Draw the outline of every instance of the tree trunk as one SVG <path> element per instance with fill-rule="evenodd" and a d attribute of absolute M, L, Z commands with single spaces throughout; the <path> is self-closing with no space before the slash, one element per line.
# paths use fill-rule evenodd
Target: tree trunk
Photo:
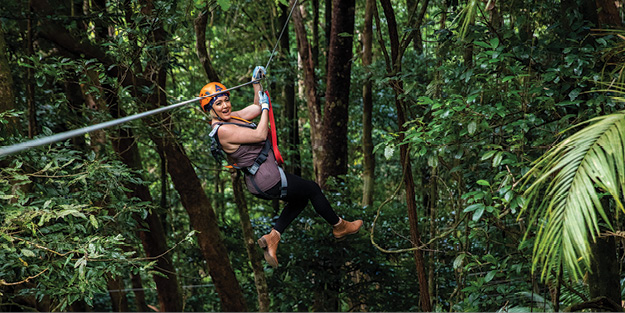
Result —
<path fill-rule="evenodd" d="M 128 300 L 126 294 L 122 278 L 118 276 L 119 277 L 107 277 L 107 283 L 108 291 L 111 298 L 112 312 L 129 312 Z"/>
<path fill-rule="evenodd" d="M 491 1 L 493 2 L 489 2 L 490 4 L 486 9 L 489 13 L 490 23 L 491 27 L 496 31 L 498 30 L 502 27 L 503 23 L 503 19 L 502 15 L 500 11 L 500 4 L 502 3 L 498 3 L 495 1 Z"/>
<path fill-rule="evenodd" d="M 332 19 L 334 0 L 325 0 L 325 13 L 324 11 L 325 19 L 325 38 L 324 47 L 325 47 L 324 51 L 328 54 L 332 32 Z M 327 64 L 326 62 L 326 66 L 327 68 Z"/>
<path fill-rule="evenodd" d="M 156 285 L 159 304 L 160 309 L 164 311 L 182 311 L 182 296 L 176 274 L 170 254 L 164 254 L 168 249 L 161 220 L 157 212 L 151 211 L 146 217 L 145 221 L 147 224 L 149 231 L 140 231 L 139 234 L 147 257 L 157 257 L 156 270 L 161 273 L 152 276 Z M 112 145 L 114 149 L 124 163 L 130 168 L 136 170 L 142 170 L 143 167 L 136 139 L 129 128 L 120 128 L 118 136 L 111 136 Z M 140 184 L 133 184 L 128 186 L 131 191 L 131 197 L 136 197 L 143 201 L 152 203 L 153 199 L 147 186 Z M 113 104 L 109 103 L 109 109 L 113 117 L 118 118 L 123 115 L 115 101 Z M 140 221 L 140 219 L 137 215 L 136 219 Z"/>
<path fill-rule="evenodd" d="M 319 23 L 320 13 L 319 0 L 311 0 L 313 16 L 312 23 L 312 59 L 315 64 L 319 64 Z M 326 38 L 329 38 L 329 32 L 326 33 Z M 327 47 L 327 40 L 325 44 Z M 330 15 L 325 15 L 328 16 Z"/>
<path fill-rule="evenodd" d="M 286 72 L 288 76 L 284 85 L 283 86 L 283 96 L 285 103 L 286 118 L 288 125 L 288 133 L 286 145 L 289 151 L 286 169 L 287 172 L 292 173 L 298 176 L 301 176 L 301 159 L 299 151 L 299 136 L 298 113 L 297 105 L 295 95 L 295 83 L 296 79 L 291 73 L 295 71 L 287 70 Z M 281 39 L 281 47 L 282 53 L 285 59 L 285 66 L 288 66 L 288 61 L 291 55 L 290 50 L 290 43 L 288 27 Z M 281 12 L 279 24 L 283 25 L 288 22 L 287 19 L 289 12 L 289 6 L 280 4 Z"/>
<path fill-rule="evenodd" d="M 161 219 L 157 212 L 151 211 L 143 221 L 137 214 L 134 218 L 139 222 L 143 222 L 147 224 L 148 231 L 139 231 L 138 233 L 147 257 L 153 258 L 157 261 L 155 271 L 160 273 L 153 275 L 157 290 L 157 295 L 160 309 L 166 311 L 181 311 L 183 306 L 181 290 L 177 279 L 176 270 L 173 266 L 171 255 L 165 253 L 169 250 Z M 101 86 L 98 73 L 88 72 L 87 75 L 90 79 L 92 84 L 102 91 L 102 98 L 98 100 L 87 92 L 88 86 L 80 86 L 85 102 L 93 109 L 102 109 L 106 105 L 112 117 L 117 118 L 126 115 L 120 109 L 117 96 L 116 87 L 109 85 Z M 111 138 L 113 148 L 120 158 L 130 169 L 141 171 L 143 167 L 136 139 L 129 128 L 120 128 L 119 135 Z M 137 184 L 131 184 L 126 187 L 131 190 L 130 197 L 136 197 L 146 202 L 153 202 L 148 186 Z M 98 24 L 97 28 L 100 38 L 108 36 L 106 24 Z M 105 10 L 105 3 L 101 1 L 93 1 L 94 6 L 91 10 L 100 11 Z M 127 300 L 126 307 L 121 309 L 127 312 Z"/>
<path fill-rule="evenodd" d="M 189 216 L 193 229 L 197 231 L 197 238 L 202 253 L 208 264 L 210 274 L 214 281 L 216 290 L 220 297 L 223 311 L 247 311 L 242 291 L 231 265 L 226 248 L 216 221 L 216 216 L 208 198 L 203 190 L 202 185 L 188 157 L 181 146 L 172 138 L 165 138 L 152 134 L 151 138 L 161 153 L 165 155 L 169 165 L 167 168 L 172 181 Z"/>
<path fill-rule="evenodd" d="M 438 194 L 438 186 L 436 177 L 437 175 L 437 168 L 433 167 L 426 180 L 426 184 L 422 186 L 429 186 L 429 188 L 423 188 L 427 195 L 424 199 L 424 207 L 428 209 L 430 221 L 429 234 L 429 238 L 434 238 L 436 235 L 437 208 Z M 436 257 L 438 253 L 434 251 L 428 252 L 428 274 L 427 276 L 428 280 L 429 294 L 431 295 L 435 295 L 435 289 L 436 288 L 435 275 Z M 430 170 L 430 168 L 426 166 L 426 170 Z M 434 296 L 434 302 L 438 297 Z"/>
<path fill-rule="evenodd" d="M 590 297 L 592 299 L 600 297 L 605 297 L 620 305 L 621 301 L 621 294 L 619 274 L 619 264 L 617 256 L 616 242 L 614 236 L 608 237 L 599 237 L 593 244 L 591 241 L 591 250 L 592 256 L 591 271 L 588 276 L 588 281 Z"/>
<path fill-rule="evenodd" d="M 0 113 L 10 110 L 15 109 L 15 96 L 13 90 L 13 82 L 6 52 L 6 44 L 5 42 L 2 22 L 0 19 Z M 18 126 L 16 118 L 6 118 L 9 122 L 6 126 L 7 133 L 0 133 L 3 136 L 9 136 L 15 134 Z M 6 127 L 0 127 L 0 129 L 4 129 Z"/>
<path fill-rule="evenodd" d="M 407 14 L 413 14 L 418 6 L 419 0 L 406 0 L 406 9 L 409 13 Z M 419 54 L 421 53 L 423 49 L 420 41 L 419 39 L 418 41 L 416 37 L 415 38 L 412 42 L 413 48 Z"/>
<path fill-rule="evenodd" d="M 366 76 L 363 86 L 363 137 L 362 141 L 363 145 L 363 188 L 362 207 L 369 207 L 373 205 L 373 200 L 375 181 L 375 158 L 373 153 L 372 126 L 372 112 L 373 108 L 372 93 L 372 83 L 370 79 L 371 72 L 368 68 L 372 62 L 372 38 L 373 32 L 372 28 L 373 12 L 373 6 L 376 5 L 374 0 L 366 0 L 366 4 L 362 40 L 363 47 L 362 64 L 365 69 Z"/>
<path fill-rule="evenodd" d="M 29 138 L 32 138 L 38 134 L 39 130 L 36 113 L 36 106 L 34 98 L 35 90 L 34 69 L 29 67 L 26 71 L 27 80 L 26 85 L 26 95 L 28 110 L 28 134 Z M 27 21 L 27 30 L 26 28 L 27 37 L 26 35 L 27 54 L 32 57 L 34 55 L 33 46 L 33 38 L 32 15 L 32 10 L 29 3 L 28 12 L 29 10 L 29 15 Z"/>
<path fill-rule="evenodd" d="M 104 97 L 98 98 L 91 93 L 88 88 L 89 84 L 70 83 L 70 88 L 67 89 L 76 89 L 69 92 L 79 92 L 82 101 L 89 110 L 98 111 L 105 110 L 107 105 L 104 102 Z M 89 133 L 91 150 L 93 150 L 98 156 L 105 147 L 106 143 L 106 132 L 103 130 L 98 130 Z M 102 92 L 102 87 L 99 81 L 98 74 L 92 70 L 86 70 L 84 76 L 89 78 L 91 84 L 97 88 Z M 92 125 L 97 122 L 92 121 Z M 71 88 L 72 87 L 78 87 L 76 88 Z"/>
<path fill-rule="evenodd" d="M 466 41 L 465 46 L 463 53 L 463 57 L 465 62 L 465 67 L 468 68 L 472 68 L 473 66 L 473 56 L 474 48 L 472 43 L 471 42 L 467 42 Z"/>
<path fill-rule="evenodd" d="M 300 8 L 295 9 L 293 15 L 294 28 L 296 33 L 298 51 L 304 72 L 305 97 L 309 113 L 311 142 L 313 158 L 313 166 L 315 173 L 315 177 L 320 177 L 318 171 L 321 166 L 320 162 L 323 151 L 321 135 L 322 135 L 322 115 L 320 105 L 320 101 L 317 92 L 315 69 L 316 64 L 312 55 L 312 50 L 308 40 Z"/>
<path fill-rule="evenodd" d="M 403 170 L 408 216 L 410 227 L 411 241 L 415 247 L 422 244 L 420 235 L 417 211 L 414 178 L 413 180 L 412 169 L 407 145 L 400 145 L 400 159 L 401 163 L 404 168 Z M 424 312 L 432 312 L 428 283 L 424 261 L 423 252 L 420 250 L 414 250 L 415 265 L 417 270 L 421 307 Z M 400 98 L 401 94 L 396 89 L 395 94 L 395 101 L 398 113 L 399 137 L 399 142 L 403 142 L 405 129 L 404 125 L 406 121 L 403 107 L 404 105 Z M 400 81 L 394 82 L 398 87 L 403 89 L 403 83 Z"/>
<path fill-rule="evenodd" d="M 353 41 L 355 10 L 355 0 L 334 0 L 332 11 L 332 26 L 328 56 L 328 71 L 326 79 L 326 92 L 323 118 L 322 139 L 323 151 L 318 180 L 323 189 L 328 178 L 347 174 L 348 155 L 347 150 L 347 138 L 349 95 L 351 76 L 351 60 L 353 56 Z"/>
<path fill-rule="evenodd" d="M 425 17 L 429 3 L 429 0 L 424 0 L 420 9 L 418 13 L 415 7 L 415 13 L 418 14 L 416 20 L 414 24 L 414 36 L 413 40 L 415 48 L 418 54 L 422 54 L 424 46 L 423 45 L 422 35 L 421 30 L 421 26 Z"/>
<path fill-rule="evenodd" d="M 598 10 L 598 28 L 605 28 L 610 27 L 619 28 L 623 26 L 622 20 L 617 5 L 617 1 L 613 0 L 596 0 L 596 6 Z"/>
<path fill-rule="evenodd" d="M 263 259 L 256 249 L 256 242 L 248 211 L 247 205 L 242 184 L 240 172 L 234 170 L 231 174 L 233 188 L 233 192 L 236 205 L 239 213 L 243 234 L 245 247 L 253 270 L 255 283 L 258 296 L 259 312 L 269 312 L 270 308 L 270 301 L 266 277 L 263 268 Z"/>
<path fill-rule="evenodd" d="M 412 173 L 412 167 L 408 153 L 408 145 L 400 145 L 400 160 L 403 168 L 403 172 L 406 196 L 406 201 L 410 226 L 411 240 L 414 246 L 420 245 L 421 241 L 418 222 L 414 180 Z M 403 52 L 406 48 L 400 46 L 394 11 L 392 6 L 390 0 L 381 0 L 381 4 L 385 15 L 388 28 L 391 45 L 391 64 L 386 66 L 390 70 L 389 75 L 401 72 Z M 422 250 L 414 250 L 414 257 L 418 278 L 421 307 L 423 311 L 427 312 L 432 311 L 428 283 Z M 403 89 L 403 81 L 394 78 L 390 85 L 394 87 L 396 110 L 397 108 L 397 123 L 399 127 L 399 136 L 398 141 L 403 142 L 405 129 L 404 125 L 406 121 L 404 105 L 401 96 Z M 377 18 L 378 27 L 382 26 Z"/>
<path fill-rule="evenodd" d="M 600 22 L 599 20 L 598 5 L 601 1 L 599 0 L 582 0 L 579 8 L 578 9 L 582 15 L 584 19 L 591 22 L 595 26 L 593 27 L 598 27 Z"/>
<path fill-rule="evenodd" d="M 407 0 L 406 4 L 406 8 L 410 15 L 411 21 L 415 20 L 415 26 L 413 26 L 415 34 L 412 41 L 413 49 L 419 54 L 423 54 L 423 46 L 422 35 L 420 27 L 424 16 L 428 6 L 429 0 L 423 1 L 420 12 L 417 12 L 417 8 L 418 8 L 421 1 L 417 0 Z M 417 18 L 414 17 L 415 14 L 419 14 Z"/>
<path fill-rule="evenodd" d="M 317 171 L 317 181 L 321 187 L 325 189 L 326 181 L 329 177 L 338 177 L 347 173 L 348 156 L 347 151 L 347 130 L 349 95 L 351 72 L 351 66 L 355 11 L 355 0 L 334 0 L 332 10 L 332 25 L 328 55 L 328 70 L 326 80 L 326 101 L 324 109 L 322 133 L 321 138 L 322 154 L 318 155 L 321 159 Z M 330 258 L 327 263 L 323 261 L 319 262 L 319 267 L 325 271 L 331 279 L 314 282 L 315 301 L 313 307 L 313 311 L 337 311 L 339 307 L 339 295 L 342 275 L 340 271 L 340 266 Z M 338 36 L 346 33 L 350 36 Z M 341 259 L 335 255 L 334 259 Z"/>
<path fill-rule="evenodd" d="M 137 274 L 131 274 L 131 279 L 132 287 L 134 291 L 134 296 L 136 308 L 137 312 L 146 312 L 150 311 L 150 310 L 146 303 L 145 294 L 142 281 L 141 276 Z"/>
<path fill-rule="evenodd" d="M 214 211 L 198 177 L 188 157 L 181 146 L 175 138 L 152 132 L 149 137 L 156 145 L 159 153 L 163 154 L 167 161 L 169 174 L 183 204 L 189 215 L 192 226 L 198 233 L 198 241 L 203 254 L 208 263 L 210 274 L 215 282 L 215 286 L 221 300 L 222 310 L 227 311 L 247 311 L 242 291 L 231 265 L 226 248 L 223 242 Z M 169 53 L 159 53 L 160 58 L 153 63 L 149 63 L 145 72 L 150 74 L 146 79 L 157 83 L 156 91 L 148 96 L 145 103 L 156 104 L 160 106 L 166 105 L 166 66 L 169 62 Z M 158 130 L 165 134 L 172 134 L 175 126 L 169 113 L 156 115 L 155 119 L 161 126 Z M 167 51 L 166 43 L 169 36 L 161 25 L 154 29 L 151 39 L 155 45 L 160 43 L 162 51 Z M 153 1 L 148 0 L 142 10 L 147 17 L 152 17 Z"/>
<path fill-rule="evenodd" d="M 340 307 L 339 298 L 341 279 L 343 275 L 340 270 L 341 263 L 338 260 L 344 259 L 340 255 L 334 254 L 324 257 L 315 258 L 315 259 L 311 261 L 311 267 L 320 272 L 324 272 L 326 279 L 315 279 L 311 286 L 314 294 L 314 299 L 311 312 L 338 312 Z M 342 253 L 342 249 L 337 246 L 337 253 Z"/>
<path fill-rule="evenodd" d="M 196 53 L 203 68 L 209 80 L 210 81 L 219 82 L 219 77 L 217 73 L 214 69 L 211 62 L 210 58 L 208 54 L 206 43 L 206 29 L 208 17 L 208 11 L 201 11 L 198 16 L 194 21 L 194 26 L 196 37 Z"/>

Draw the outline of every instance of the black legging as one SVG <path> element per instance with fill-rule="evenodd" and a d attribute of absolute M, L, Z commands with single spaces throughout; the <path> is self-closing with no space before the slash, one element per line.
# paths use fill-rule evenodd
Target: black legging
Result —
<path fill-rule="evenodd" d="M 287 203 L 275 224 L 274 229 L 282 234 L 286 228 L 304 209 L 310 200 L 316 212 L 324 218 L 329 224 L 334 225 L 339 222 L 339 218 L 332 208 L 329 202 L 316 182 L 304 179 L 298 176 L 292 174 L 286 173 L 287 180 L 288 184 L 287 189 L 287 195 L 283 200 Z M 273 196 L 279 196 L 280 192 L 281 184 L 279 183 L 265 192 Z M 260 198 L 267 199 L 266 197 L 256 195 Z"/>

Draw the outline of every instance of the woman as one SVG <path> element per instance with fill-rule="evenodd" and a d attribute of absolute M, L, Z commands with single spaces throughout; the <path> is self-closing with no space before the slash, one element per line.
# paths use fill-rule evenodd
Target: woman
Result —
<path fill-rule="evenodd" d="M 254 81 L 254 104 L 237 111 L 232 111 L 229 92 L 215 94 L 227 89 L 222 83 L 213 82 L 206 85 L 200 92 L 202 110 L 210 113 L 212 119 L 211 124 L 213 128 L 211 134 L 217 150 L 223 150 L 233 164 L 242 169 L 246 175 L 246 184 L 250 192 L 261 199 L 271 199 L 280 198 L 287 203 L 270 233 L 263 236 L 257 242 L 264 250 L 265 260 L 274 268 L 278 266 L 277 254 L 277 246 L 281 236 L 285 229 L 303 210 L 310 200 L 316 212 L 324 218 L 333 228 L 333 234 L 337 239 L 357 232 L 362 225 L 362 219 L 353 222 L 345 221 L 336 214 L 317 183 L 288 173 L 284 173 L 277 163 L 268 138 L 268 113 L 269 109 L 268 98 L 261 90 L 260 81 L 265 75 L 265 69 L 261 66 L 257 66 L 254 71 L 252 77 Z M 249 121 L 261 115 L 257 126 Z"/>

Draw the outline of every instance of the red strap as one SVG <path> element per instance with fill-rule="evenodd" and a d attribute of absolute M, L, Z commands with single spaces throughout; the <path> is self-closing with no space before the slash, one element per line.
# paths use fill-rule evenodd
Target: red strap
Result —
<path fill-rule="evenodd" d="M 269 101 L 269 111 L 270 127 L 269 129 L 271 137 L 272 146 L 275 157 L 276 160 L 279 165 L 283 165 L 284 161 L 279 151 L 277 143 L 278 142 L 277 137 L 276 126 L 274 117 L 273 110 L 270 98 L 268 91 L 264 91 L 267 96 Z"/>

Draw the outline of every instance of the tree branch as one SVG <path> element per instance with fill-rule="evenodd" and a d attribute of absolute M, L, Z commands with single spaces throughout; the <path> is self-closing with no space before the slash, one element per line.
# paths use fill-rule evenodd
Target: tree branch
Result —
<path fill-rule="evenodd" d="M 590 301 L 583 302 L 578 304 L 572 305 L 566 308 L 565 308 L 563 312 L 579 312 L 585 309 L 595 309 L 601 312 L 624 312 L 623 307 L 613 301 L 605 296 L 601 296 L 590 300 Z"/>
<path fill-rule="evenodd" d="M 220 81 L 219 77 L 217 73 L 213 68 L 212 63 L 208 54 L 206 43 L 206 27 L 208 19 L 208 11 L 201 11 L 198 16 L 194 21 L 194 28 L 196 36 L 196 53 L 200 62 L 202 65 L 207 76 L 210 81 Z"/>
<path fill-rule="evenodd" d="M 4 280 L 2 279 L 0 279 L 0 285 L 7 286 L 12 286 L 22 284 L 27 282 L 30 280 L 35 278 L 39 276 L 48 270 L 50 268 L 47 268 L 45 269 L 39 273 L 33 276 L 30 276 L 23 280 L 18 282 L 14 282 L 8 283 Z"/>

